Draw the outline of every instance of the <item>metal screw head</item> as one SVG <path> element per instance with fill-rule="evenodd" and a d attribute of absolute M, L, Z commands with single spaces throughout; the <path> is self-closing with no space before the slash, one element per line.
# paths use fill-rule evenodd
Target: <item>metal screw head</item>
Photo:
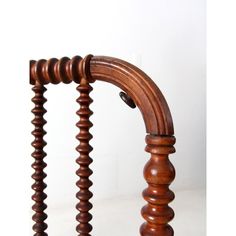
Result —
<path fill-rule="evenodd" d="M 130 96 L 124 92 L 120 92 L 119 94 L 121 98 L 127 105 L 133 109 L 136 108 L 136 105 Z"/>

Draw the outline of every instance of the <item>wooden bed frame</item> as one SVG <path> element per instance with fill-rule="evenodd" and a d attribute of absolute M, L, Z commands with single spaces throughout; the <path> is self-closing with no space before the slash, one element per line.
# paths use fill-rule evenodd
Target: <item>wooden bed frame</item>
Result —
<path fill-rule="evenodd" d="M 157 86 L 146 74 L 132 64 L 116 58 L 101 56 L 96 56 L 88 55 L 83 60 L 80 56 L 76 56 L 71 59 L 64 57 L 59 60 L 55 58 L 47 60 L 30 61 L 30 83 L 35 94 L 32 100 L 35 106 L 32 110 L 35 118 L 31 121 L 35 127 L 32 133 L 35 139 L 31 144 L 35 149 L 32 155 L 34 159 L 32 166 L 34 170 L 32 177 L 35 181 L 31 188 L 35 191 L 32 197 L 35 203 L 32 208 L 35 212 L 32 218 L 34 222 L 33 229 L 36 236 L 47 236 L 46 230 L 48 225 L 45 222 L 47 215 L 44 211 L 48 206 L 43 202 L 47 196 L 44 191 L 47 185 L 43 182 L 46 175 L 44 171 L 46 164 L 44 160 L 46 154 L 43 149 L 46 144 L 43 138 L 46 133 L 43 127 L 47 121 L 43 117 L 46 112 L 43 104 L 47 101 L 43 94 L 46 90 L 45 85 L 49 83 L 55 84 L 62 83 L 70 84 L 72 81 L 79 84 L 77 88 L 79 95 L 77 101 L 81 107 L 76 113 L 80 118 L 76 126 L 81 130 L 76 137 L 80 144 L 75 148 L 79 152 L 79 156 L 76 160 L 79 167 L 76 173 L 79 178 L 77 184 L 79 190 L 76 196 L 78 200 L 76 207 L 79 212 L 76 218 L 78 225 L 76 229 L 79 236 L 91 236 L 92 226 L 89 222 L 93 218 L 90 212 L 92 205 L 89 200 L 93 195 L 89 189 L 92 183 L 89 177 L 93 172 L 89 167 L 92 161 L 89 153 L 93 150 L 89 142 L 93 138 L 88 129 L 93 125 L 89 119 L 93 112 L 90 110 L 89 106 L 93 101 L 89 94 L 92 89 L 91 84 L 98 80 L 114 84 L 123 90 L 120 94 L 121 98 L 132 108 L 136 106 L 140 109 L 146 126 L 146 146 L 145 150 L 151 154 L 151 156 L 144 168 L 144 178 L 146 179 L 148 186 L 143 192 L 143 197 L 147 201 L 147 205 L 142 208 L 141 213 L 145 221 L 140 228 L 140 235 L 145 236 L 171 236 L 175 234 L 172 228 L 168 223 L 174 218 L 174 211 L 168 205 L 174 198 L 174 193 L 168 188 L 175 177 L 175 169 L 169 160 L 168 155 L 175 152 L 174 146 L 175 142 L 173 124 L 171 116 L 166 100 Z"/>

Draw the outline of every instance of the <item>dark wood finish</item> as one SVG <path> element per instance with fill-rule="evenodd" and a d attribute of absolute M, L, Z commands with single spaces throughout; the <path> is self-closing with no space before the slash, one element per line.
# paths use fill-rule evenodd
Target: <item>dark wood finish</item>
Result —
<path fill-rule="evenodd" d="M 110 57 L 88 55 L 83 59 L 77 56 L 70 59 L 66 57 L 59 60 L 54 58 L 47 60 L 31 61 L 30 72 L 30 83 L 33 85 L 37 83 L 45 84 L 52 83 L 56 84 L 61 82 L 66 83 L 74 82 L 80 84 L 77 89 L 80 93 L 80 98 L 76 101 L 81 105 L 80 110 L 76 113 L 80 116 L 80 120 L 77 124 L 81 131 L 77 137 L 80 143 L 76 150 L 81 154 L 77 161 L 80 167 L 76 174 L 81 178 L 77 183 L 80 190 L 76 197 L 81 201 L 76 206 L 80 213 L 76 216 L 79 223 L 77 230 L 80 236 L 89 236 L 93 227 L 89 223 L 93 216 L 88 212 L 93 206 L 89 201 L 93 194 L 88 190 L 92 183 L 89 177 L 93 171 L 88 167 L 92 160 L 88 155 L 93 148 L 89 145 L 89 141 L 93 136 L 88 132 L 92 124 L 89 120 L 89 116 L 93 113 L 89 110 L 89 105 L 92 101 L 88 94 L 93 88 L 88 84 L 97 80 L 114 84 L 123 90 L 122 98 L 128 105 L 133 106 L 137 105 L 141 112 L 145 123 L 147 135 L 146 140 L 146 151 L 151 153 L 151 157 L 144 169 L 144 176 L 149 186 L 143 191 L 143 196 L 147 203 L 143 208 L 141 213 L 146 221 L 140 228 L 140 234 L 143 236 L 174 236 L 174 231 L 168 223 L 174 218 L 174 212 L 168 205 L 174 198 L 174 193 L 168 188 L 175 176 L 175 171 L 173 166 L 169 160 L 168 155 L 175 151 L 173 146 L 175 142 L 174 133 L 174 129 L 170 110 L 164 97 L 160 90 L 152 80 L 142 71 L 129 63 L 122 60 Z"/>
<path fill-rule="evenodd" d="M 80 95 L 77 101 L 80 105 L 80 109 L 77 112 L 77 114 L 80 118 L 79 122 L 76 125 L 80 130 L 79 134 L 76 137 L 80 142 L 76 149 L 80 154 L 79 158 L 75 161 L 81 166 L 76 173 L 80 178 L 76 184 L 80 189 L 76 196 L 80 200 L 76 207 L 79 212 L 76 218 L 79 223 L 76 229 L 80 236 L 91 236 L 90 232 L 92 231 L 92 227 L 90 223 L 92 216 L 89 212 L 92 208 L 92 204 L 88 201 L 93 195 L 89 188 L 93 183 L 88 177 L 93 173 L 89 166 L 92 162 L 92 158 L 88 155 L 93 149 L 89 142 L 92 138 L 92 136 L 89 131 L 89 130 L 93 125 L 89 118 L 93 113 L 88 106 L 94 101 L 90 98 L 89 94 L 92 90 L 92 88 L 83 77 L 80 84 L 77 88 L 80 94 Z"/>
<path fill-rule="evenodd" d="M 38 61 L 30 60 L 30 84 L 34 85 L 37 81 L 41 84 L 45 84 L 52 83 L 52 84 L 65 83 L 67 84 L 73 81 L 79 84 L 85 73 L 89 82 L 94 82 L 93 78 L 90 75 L 90 61 L 93 55 L 87 55 L 83 60 L 80 56 L 76 56 L 71 59 L 64 57 L 59 60 L 55 58 L 52 58 L 48 60 L 42 59 Z"/>
<path fill-rule="evenodd" d="M 120 92 L 119 94 L 121 98 L 127 105 L 133 109 L 136 108 L 136 105 L 132 99 L 129 95 L 123 92 Z"/>
<path fill-rule="evenodd" d="M 44 107 L 44 103 L 47 101 L 43 94 L 47 90 L 43 85 L 37 84 L 31 89 L 34 91 L 35 95 L 32 99 L 32 101 L 36 106 L 31 110 L 34 115 L 34 120 L 33 118 L 32 123 L 35 127 L 32 133 L 35 138 L 32 145 L 35 149 L 32 156 L 35 160 L 32 167 L 35 171 L 31 177 L 36 181 L 32 186 L 32 188 L 35 192 L 32 197 L 35 202 L 32 208 L 35 212 L 32 218 L 35 223 L 33 226 L 33 229 L 35 232 L 34 236 L 45 236 L 49 235 L 44 231 L 47 229 L 47 225 L 44 221 L 46 220 L 47 216 L 44 210 L 48 207 L 44 202 L 47 196 L 44 191 L 47 185 L 43 181 L 46 176 L 44 169 L 47 166 L 43 159 L 46 155 L 43 149 L 46 144 L 43 137 L 47 132 L 42 128 L 46 124 L 46 120 L 42 117 L 46 113 L 46 109 Z"/>

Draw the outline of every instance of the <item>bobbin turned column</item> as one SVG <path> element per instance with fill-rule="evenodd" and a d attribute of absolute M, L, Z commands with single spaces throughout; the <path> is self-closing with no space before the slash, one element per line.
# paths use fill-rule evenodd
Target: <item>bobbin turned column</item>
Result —
<path fill-rule="evenodd" d="M 174 212 L 168 205 L 174 198 L 174 193 L 168 189 L 175 176 L 175 170 L 168 158 L 168 154 L 175 152 L 173 145 L 175 143 L 173 122 L 169 108 L 164 96 L 156 85 L 143 71 L 127 62 L 116 58 L 109 57 L 88 55 L 83 60 L 80 56 L 76 56 L 71 59 L 64 57 L 60 59 L 52 58 L 48 60 L 43 59 L 36 61 L 32 60 L 30 63 L 30 84 L 35 85 L 33 89 L 36 95 L 33 102 L 37 105 L 33 111 L 35 115 L 34 123 L 35 127 L 33 134 L 36 140 L 32 143 L 36 150 L 32 155 L 35 159 L 35 163 L 32 165 L 35 170 L 33 177 L 35 181 L 33 188 L 35 191 L 33 198 L 36 202 L 33 208 L 36 212 L 33 218 L 36 222 L 33 228 L 36 232 L 35 236 L 46 236 L 45 230 L 47 226 L 44 222 L 47 216 L 44 212 L 46 206 L 44 202 L 46 195 L 44 192 L 46 185 L 43 180 L 47 175 L 42 171 L 46 165 L 43 159 L 46 155 L 42 148 L 46 145 L 43 139 L 44 132 L 43 127 L 46 121 L 43 118 L 43 114 L 47 111 L 42 107 L 45 100 L 43 93 L 45 89 L 43 86 L 50 83 L 54 84 L 63 83 L 68 84 L 72 82 L 80 84 L 77 89 L 81 95 L 77 100 L 81 107 L 77 113 L 81 120 L 76 124 L 80 131 L 76 138 L 79 140 L 80 144 L 76 149 L 80 155 L 76 161 L 80 166 L 77 172 L 79 179 L 76 184 L 80 189 L 76 196 L 80 200 L 76 207 L 79 212 L 76 218 L 78 222 L 77 231 L 80 236 L 90 236 L 92 228 L 90 221 L 93 217 L 89 212 L 92 207 L 90 200 L 92 194 L 89 189 L 92 184 L 88 177 L 93 173 L 89 166 L 92 161 L 89 155 L 92 149 L 89 142 L 92 137 L 88 129 L 92 126 L 89 118 L 92 113 L 89 106 L 92 101 L 89 95 L 92 88 L 89 84 L 96 80 L 110 83 L 122 89 L 125 93 L 121 94 L 122 99 L 130 106 L 134 108 L 137 105 L 141 112 L 145 123 L 147 133 L 157 135 L 147 135 L 146 140 L 147 144 L 146 151 L 151 153 L 151 158 L 146 165 L 144 169 L 144 176 L 148 184 L 148 188 L 144 190 L 143 195 L 148 204 L 142 210 L 142 214 L 146 222 L 141 226 L 140 230 L 141 236 L 173 236 L 173 229 L 167 224 L 174 216 Z"/>
<path fill-rule="evenodd" d="M 175 170 L 168 157 L 168 154 L 176 152 L 173 146 L 175 142 L 175 138 L 172 136 L 162 136 L 146 135 L 146 141 L 147 145 L 145 150 L 151 154 L 151 158 L 147 163 L 144 168 L 144 176 L 149 186 L 143 191 L 143 197 L 149 203 L 143 207 L 141 212 L 143 217 L 146 221 L 140 228 L 140 234 L 143 236 L 173 236 L 174 234 L 172 227 L 168 224 L 174 217 L 174 211 L 168 205 L 174 198 L 174 194 L 169 188 L 169 186 L 175 177 Z"/>
<path fill-rule="evenodd" d="M 93 183 L 88 177 L 93 173 L 89 166 L 93 161 L 89 154 L 93 149 L 89 142 L 93 137 L 89 130 L 93 125 L 89 118 L 93 113 L 89 107 L 93 101 L 89 94 L 93 88 L 88 84 L 94 82 L 90 75 L 89 70 L 89 65 L 92 55 L 86 56 L 81 65 L 82 77 L 80 81 L 80 85 L 77 87 L 77 90 L 80 94 L 79 98 L 76 101 L 80 104 L 80 109 L 76 113 L 80 118 L 79 122 L 75 125 L 79 128 L 79 134 L 75 137 L 79 140 L 79 144 L 76 149 L 80 154 L 76 161 L 78 165 L 79 163 L 79 168 L 76 173 L 80 177 L 76 184 L 80 189 L 76 196 L 80 202 L 76 206 L 76 208 L 79 212 L 76 217 L 78 224 L 76 230 L 79 236 L 91 236 L 92 226 L 90 222 L 92 218 L 92 214 L 89 212 L 93 206 L 90 200 L 93 195 L 89 189 Z"/>
<path fill-rule="evenodd" d="M 79 134 L 76 137 L 80 142 L 76 149 L 80 154 L 76 161 L 80 167 L 76 173 L 80 178 L 76 184 L 80 189 L 76 196 L 79 200 L 79 203 L 75 206 L 80 213 L 75 217 L 79 224 L 76 228 L 79 236 L 91 236 L 90 233 L 92 230 L 92 226 L 89 222 L 91 221 L 93 215 L 88 212 L 92 209 L 92 205 L 89 200 L 93 195 L 89 189 L 93 183 L 88 177 L 93 173 L 89 166 L 93 161 L 89 155 L 89 154 L 93 149 L 89 142 L 93 137 L 90 133 L 89 130 L 93 125 L 89 118 L 93 113 L 89 108 L 90 102 L 91 104 L 93 100 L 90 98 L 89 93 L 91 92 L 92 88 L 85 79 L 81 79 L 81 84 L 76 89 L 81 93 L 77 101 L 80 105 L 80 109 L 77 111 L 77 115 L 79 115 L 80 119 L 76 125 L 80 130 Z"/>
<path fill-rule="evenodd" d="M 36 105 L 32 110 L 32 112 L 35 116 L 31 123 L 36 127 L 32 132 L 35 139 L 32 143 L 32 145 L 35 149 L 32 156 L 35 160 L 31 167 L 35 170 L 32 177 L 35 181 L 31 188 L 35 191 L 32 197 L 35 203 L 32 208 L 35 212 L 32 218 L 35 223 L 33 226 L 33 230 L 35 231 L 35 236 L 45 236 L 49 235 L 44 231 L 47 229 L 47 225 L 44 221 L 47 219 L 47 215 L 44 211 L 48 206 L 43 202 L 48 196 L 43 192 L 47 185 L 44 182 L 44 178 L 46 177 L 46 173 L 44 171 L 45 166 L 46 168 L 46 163 L 44 162 L 44 158 L 46 154 L 43 149 L 46 144 L 43 138 L 46 132 L 42 127 L 46 124 L 46 120 L 42 117 L 46 113 L 46 109 L 44 108 L 44 104 L 47 100 L 43 95 L 46 89 L 42 84 L 37 83 L 32 89 L 36 95 L 32 98 L 32 102 Z"/>

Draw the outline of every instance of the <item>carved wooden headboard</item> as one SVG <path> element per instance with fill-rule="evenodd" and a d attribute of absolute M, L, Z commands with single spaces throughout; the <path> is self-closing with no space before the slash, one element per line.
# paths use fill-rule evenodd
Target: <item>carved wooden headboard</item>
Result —
<path fill-rule="evenodd" d="M 30 61 L 30 83 L 35 94 L 32 100 L 35 105 L 32 111 L 35 117 L 32 122 L 35 127 L 32 133 L 35 138 L 32 145 L 35 149 L 32 155 L 35 160 L 31 167 L 35 170 L 32 177 L 36 182 L 31 186 L 35 192 L 32 198 L 35 202 L 32 208 L 36 213 L 33 215 L 35 236 L 46 236 L 47 225 L 45 222 L 47 216 L 44 211 L 47 206 L 44 202 L 47 196 L 44 192 L 46 185 L 43 180 L 47 175 L 43 172 L 46 165 L 44 158 L 46 154 L 43 149 L 46 144 L 43 137 L 46 133 L 43 127 L 47 121 L 43 117 L 46 111 L 43 104 L 47 101 L 43 94 L 46 90 L 45 85 L 49 83 L 57 84 L 62 83 L 70 84 L 72 81 L 79 84 L 77 88 L 80 95 L 76 101 L 80 104 L 80 108 L 76 113 L 80 118 L 76 125 L 80 131 L 76 137 L 80 144 L 75 148 L 79 153 L 79 157 L 75 160 L 80 167 L 76 173 L 79 178 L 76 184 L 79 190 L 76 196 L 78 200 L 76 207 L 79 212 L 76 218 L 78 225 L 76 229 L 79 236 L 90 236 L 92 229 L 90 222 L 92 216 L 89 212 L 93 206 L 89 201 L 93 194 L 89 189 L 92 183 L 89 177 L 93 171 L 88 167 L 92 163 L 92 159 L 88 154 L 93 150 L 89 142 L 93 138 L 89 131 L 93 124 L 89 119 L 93 112 L 90 110 L 89 106 L 93 101 L 89 94 L 92 89 L 91 84 L 98 80 L 114 84 L 123 90 L 120 94 L 121 98 L 133 109 L 136 105 L 142 114 L 146 128 L 146 151 L 151 153 L 151 157 L 144 168 L 144 177 L 149 185 L 143 192 L 143 197 L 147 201 L 147 205 L 142 208 L 141 213 L 145 221 L 140 228 L 140 235 L 145 236 L 170 236 L 174 235 L 173 229 L 168 223 L 174 218 L 174 212 L 168 205 L 174 198 L 174 193 L 168 188 L 175 177 L 175 169 L 169 160 L 168 155 L 175 152 L 174 146 L 175 142 L 173 124 L 170 111 L 163 95 L 160 90 L 152 80 L 143 72 L 132 64 L 116 58 L 101 56 L 96 56 L 88 55 L 83 60 L 80 56 L 76 56 L 71 59 L 64 57 L 59 60 L 55 58 L 47 60 Z"/>

